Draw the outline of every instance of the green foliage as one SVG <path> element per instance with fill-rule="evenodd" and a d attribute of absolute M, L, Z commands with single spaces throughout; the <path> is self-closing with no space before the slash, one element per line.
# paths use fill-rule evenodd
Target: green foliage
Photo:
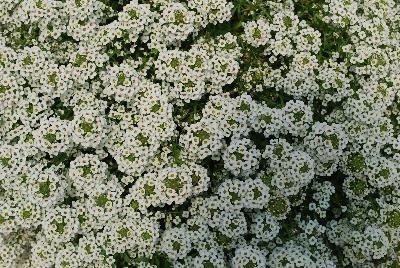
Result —
<path fill-rule="evenodd" d="M 51 143 L 56 143 L 57 141 L 56 134 L 54 133 L 48 133 L 44 135 L 44 138 Z"/>
<path fill-rule="evenodd" d="M 365 158 L 361 153 L 355 152 L 357 153 L 353 153 L 348 157 L 347 162 L 346 164 L 350 171 L 351 170 L 353 172 L 359 172 L 363 170 L 366 167 Z"/>
<path fill-rule="evenodd" d="M 137 264 L 142 263 L 140 262 L 147 263 L 148 263 L 160 268 L 170 268 L 174 267 L 172 265 L 164 255 L 158 253 L 154 254 L 152 258 L 141 256 L 134 258 L 133 258 L 127 253 L 116 253 L 114 257 L 116 261 L 115 268 L 119 267 L 123 267 L 130 268 L 137 267 Z"/>
<path fill-rule="evenodd" d="M 359 196 L 363 194 L 368 187 L 368 182 L 362 179 L 356 178 L 350 183 L 350 190 L 357 196 Z"/>
<path fill-rule="evenodd" d="M 65 120 L 72 120 L 74 116 L 74 113 L 72 107 L 65 106 L 63 102 L 59 99 L 61 98 L 56 98 L 51 108 L 59 117 L 60 119 Z"/>
<path fill-rule="evenodd" d="M 96 202 L 97 206 L 104 207 L 109 200 L 108 199 L 106 193 L 104 193 L 100 194 L 96 199 Z"/>
<path fill-rule="evenodd" d="M 39 192 L 42 196 L 46 198 L 50 196 L 50 193 L 51 189 L 50 191 L 51 182 L 47 180 L 48 181 L 42 182 L 40 182 L 39 185 Z"/>
<path fill-rule="evenodd" d="M 93 128 L 94 128 L 92 123 L 86 121 L 82 121 L 84 122 L 81 122 L 79 126 L 80 126 L 80 127 L 85 133 L 89 133 L 93 132 Z"/>
<path fill-rule="evenodd" d="M 400 226 L 400 210 L 392 210 L 387 213 L 387 219 L 386 221 L 389 226 L 393 228 L 399 228 Z"/>
<path fill-rule="evenodd" d="M 286 214 L 288 210 L 288 204 L 286 200 L 282 197 L 274 197 L 270 199 L 268 203 L 267 209 L 272 215 L 276 217 L 280 217 Z"/>

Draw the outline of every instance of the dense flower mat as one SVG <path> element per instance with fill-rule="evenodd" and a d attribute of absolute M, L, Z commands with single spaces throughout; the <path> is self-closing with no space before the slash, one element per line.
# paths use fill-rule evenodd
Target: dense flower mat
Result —
<path fill-rule="evenodd" d="M 0 267 L 50 268 L 129 267 L 263 268 L 400 267 L 400 104 L 400 9 L 395 0 L 175 0 L 0 0 Z"/>

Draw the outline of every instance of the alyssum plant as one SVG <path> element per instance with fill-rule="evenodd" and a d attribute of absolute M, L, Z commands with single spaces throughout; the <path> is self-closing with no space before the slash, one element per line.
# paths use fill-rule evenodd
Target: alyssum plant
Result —
<path fill-rule="evenodd" d="M 263 268 L 400 267 L 400 103 L 400 6 L 393 0 L 185 0 L 1 0 L 0 5 L 0 267 L 48 268 L 131 267 Z"/>

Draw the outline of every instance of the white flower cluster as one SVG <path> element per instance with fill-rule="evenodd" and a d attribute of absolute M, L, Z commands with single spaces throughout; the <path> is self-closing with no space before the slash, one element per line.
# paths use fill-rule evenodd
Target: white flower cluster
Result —
<path fill-rule="evenodd" d="M 395 0 L 349 1 L 345 0 L 298 1 L 158 0 L 1 0 L 0 5 L 0 268 L 28 267 L 32 268 L 213 267 L 255 268 L 302 267 L 312 268 L 357 267 L 400 267 L 400 6 Z"/>

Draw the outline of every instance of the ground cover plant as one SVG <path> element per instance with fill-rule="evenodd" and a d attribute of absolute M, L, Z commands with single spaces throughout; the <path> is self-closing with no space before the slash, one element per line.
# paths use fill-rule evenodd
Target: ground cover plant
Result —
<path fill-rule="evenodd" d="M 130 267 L 263 268 L 400 267 L 400 90 L 400 6 L 392 0 L 73 0 L 0 0 L 0 267 L 48 268 Z"/>

